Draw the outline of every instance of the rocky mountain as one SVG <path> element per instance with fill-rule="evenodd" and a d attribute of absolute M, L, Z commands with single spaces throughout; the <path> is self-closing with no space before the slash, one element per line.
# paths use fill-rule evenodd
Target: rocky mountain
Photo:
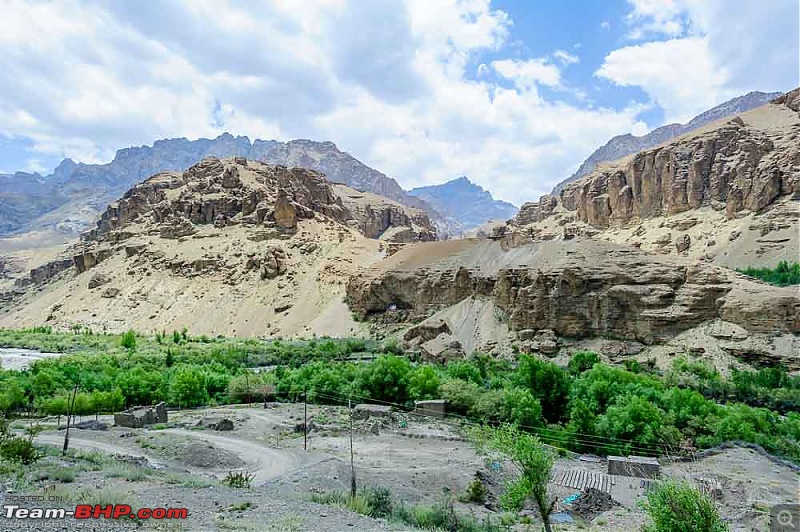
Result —
<path fill-rule="evenodd" d="M 428 243 L 406 248 L 355 276 L 347 286 L 347 303 L 365 321 L 402 330 L 405 343 L 433 360 L 461 357 L 476 350 L 510 354 L 519 351 L 563 358 L 576 349 L 593 349 L 614 360 L 633 356 L 670 362 L 676 355 L 699 356 L 722 368 L 742 364 L 784 364 L 800 370 L 800 294 L 795 287 L 777 288 L 738 274 L 732 267 L 775 266 L 778 260 L 797 261 L 800 246 L 800 88 L 770 103 L 599 168 L 568 186 L 557 196 L 546 195 L 538 202 L 523 205 L 514 220 L 494 228 L 491 238 Z"/>
<path fill-rule="evenodd" d="M 330 181 L 342 183 L 355 189 L 381 195 L 402 204 L 434 212 L 422 199 L 407 194 L 396 181 L 362 163 L 330 142 L 316 142 L 308 140 L 296 140 L 285 143 L 274 141 L 251 140 L 246 137 L 225 133 L 214 139 L 188 140 L 184 138 L 159 140 L 152 145 L 121 149 L 109 164 L 77 164 L 70 160 L 63 161 L 52 175 L 46 176 L 35 174 L 0 175 L 0 235 L 27 230 L 51 230 L 74 236 L 91 227 L 95 217 L 109 203 L 135 184 L 158 172 L 171 171 L 182 171 L 208 156 L 225 157 L 241 156 L 249 159 L 288 166 L 298 166 L 323 172 Z"/>
<path fill-rule="evenodd" d="M 796 260 L 800 253 L 800 141 L 800 114 L 796 109 L 800 90 L 795 90 L 766 105 L 679 137 L 661 145 L 605 165 L 564 188 L 558 196 L 546 195 L 537 202 L 526 203 L 512 222 L 504 230 L 504 237 L 512 245 L 523 242 L 591 236 L 629 244 L 663 254 L 680 254 L 713 260 L 732 267 L 744 267 L 754 265 L 774 266 L 780 260 Z"/>
<path fill-rule="evenodd" d="M 104 211 L 95 227 L 59 258 L 31 271 L 26 278 L 17 280 L 14 292 L 5 293 L 0 322 L 18 324 L 43 320 L 55 325 L 81 321 L 112 330 L 122 323 L 131 323 L 144 330 L 184 322 L 200 329 L 256 334 L 317 330 L 325 334 L 349 334 L 355 325 L 342 302 L 344 284 L 359 267 L 379 259 L 390 245 L 436 239 L 436 234 L 425 212 L 329 182 L 319 171 L 249 161 L 241 156 L 225 159 L 209 157 L 181 172 L 161 172 L 133 187 Z M 320 319 L 319 329 L 314 329 L 313 320 Z"/>
<path fill-rule="evenodd" d="M 787 364 L 800 370 L 796 354 L 800 344 L 800 296 L 796 289 L 771 287 L 719 267 L 689 261 L 681 257 L 663 257 L 626 246 L 589 238 L 578 238 L 565 242 L 544 242 L 509 248 L 503 242 L 488 240 L 462 240 L 429 243 L 407 248 L 353 278 L 347 288 L 347 303 L 363 319 L 379 323 L 405 324 L 404 341 L 430 359 L 460 358 L 476 350 L 511 354 L 515 350 L 551 356 L 590 347 L 608 356 L 660 356 L 667 351 L 676 354 L 702 353 L 734 362 L 759 360 Z"/>
<path fill-rule="evenodd" d="M 614 137 L 604 145 L 593 152 L 581 165 L 575 173 L 554 187 L 551 195 L 558 195 L 566 185 L 592 172 L 599 163 L 615 160 L 658 145 L 717 120 L 753 109 L 762 105 L 779 96 L 782 93 L 767 93 L 754 91 L 742 96 L 736 97 L 698 115 L 685 124 L 670 124 L 657 128 L 642 136 L 627 134 Z"/>
<path fill-rule="evenodd" d="M 433 207 L 441 215 L 449 233 L 454 236 L 479 227 L 490 221 L 504 221 L 509 219 L 517 213 L 517 207 L 507 202 L 494 199 L 490 192 L 473 183 L 463 176 L 448 182 L 438 185 L 415 188 L 409 191 L 410 195 L 420 197 Z"/>

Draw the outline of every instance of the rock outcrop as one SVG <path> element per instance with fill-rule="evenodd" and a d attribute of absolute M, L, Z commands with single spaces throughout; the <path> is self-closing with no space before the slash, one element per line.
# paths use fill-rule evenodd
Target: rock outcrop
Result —
<path fill-rule="evenodd" d="M 517 246 L 530 242 L 588 237 L 595 237 L 630 245 L 661 254 L 680 254 L 697 258 L 711 258 L 729 266 L 774 265 L 780 260 L 795 260 L 799 252 L 800 192 L 800 114 L 794 108 L 800 100 L 799 88 L 757 109 L 707 125 L 697 130 L 614 162 L 605 163 L 584 177 L 565 186 L 558 196 L 544 195 L 539 201 L 523 204 L 518 215 L 496 234 L 509 246 Z"/>
<path fill-rule="evenodd" d="M 142 254 L 142 246 L 126 244 L 135 233 L 157 233 L 161 239 L 182 239 L 196 234 L 202 226 L 211 226 L 223 232 L 226 227 L 243 225 L 264 228 L 266 240 L 296 231 L 299 221 L 320 217 L 352 227 L 369 238 L 379 238 L 394 242 L 410 242 L 436 240 L 436 233 L 426 213 L 369 193 L 362 193 L 341 185 L 332 185 L 319 172 L 298 168 L 289 168 L 248 161 L 241 157 L 226 160 L 210 157 L 180 173 L 160 173 L 132 188 L 119 200 L 108 207 L 93 230 L 83 235 L 83 243 L 75 248 L 73 260 L 78 274 L 89 270 L 112 255 L 122 242 L 127 257 Z M 263 279 L 270 279 L 285 272 L 285 252 L 268 249 L 258 266 Z M 206 271 L 215 261 L 198 262 L 171 264 L 172 271 Z M 135 225 L 139 227 L 135 232 L 128 229 Z"/>
<path fill-rule="evenodd" d="M 643 219 L 675 214 L 706 205 L 725 210 L 730 219 L 743 210 L 758 212 L 770 205 L 780 194 L 800 195 L 800 176 L 794 165 L 800 158 L 800 146 L 788 144 L 780 150 L 768 134 L 748 126 L 738 117 L 710 132 L 638 153 L 621 168 L 598 171 L 575 183 L 566 186 L 561 195 L 561 201 L 566 209 L 575 211 L 579 220 L 599 228 L 623 224 L 633 219 Z"/>
<path fill-rule="evenodd" d="M 111 233 L 138 221 L 151 221 L 159 224 L 162 238 L 178 238 L 192 234 L 195 225 L 212 224 L 218 227 L 237 223 L 273 224 L 286 229 L 294 229 L 298 219 L 313 218 L 316 212 L 343 223 L 351 217 L 333 192 L 331 186 L 319 172 L 298 168 L 288 168 L 249 162 L 241 157 L 224 161 L 213 157 L 204 160 L 180 174 L 166 173 L 158 174 L 131 189 L 102 214 L 96 228 L 85 236 L 86 241 L 115 240 Z"/>
<path fill-rule="evenodd" d="M 756 333 L 800 333 L 800 296 L 795 289 L 773 287 L 750 280 L 722 268 L 655 255 L 597 240 L 579 238 L 565 242 L 544 242 L 505 250 L 498 241 L 472 241 L 447 249 L 448 243 L 433 243 L 399 251 L 388 264 L 353 279 L 348 286 L 348 304 L 362 316 L 385 313 L 390 308 L 406 309 L 409 317 L 424 318 L 471 297 L 491 299 L 511 331 L 552 331 L 554 335 L 574 338 L 603 336 L 651 344 L 665 342 L 682 332 L 712 320 L 721 319 Z M 416 328 L 406 338 L 421 343 L 449 332 L 445 327 Z M 532 332 L 530 340 L 555 350 L 555 338 Z M 749 293 L 762 293 L 761 300 L 774 302 L 771 309 L 751 306 Z"/>
<path fill-rule="evenodd" d="M 107 164 L 78 164 L 66 158 L 50 176 L 19 172 L 15 174 L 0 174 L 0 233 L 44 230 L 62 238 L 66 235 L 75 236 L 91 227 L 97 215 L 101 214 L 108 203 L 115 200 L 131 187 L 157 173 L 179 173 L 207 158 L 243 157 L 273 165 L 306 168 L 324 173 L 331 182 L 343 183 L 353 188 L 387 197 L 402 204 L 435 213 L 426 202 L 405 192 L 395 180 L 359 161 L 330 142 L 317 142 L 303 139 L 286 142 L 256 140 L 224 133 L 215 139 L 188 140 L 184 138 L 158 140 L 151 146 L 138 146 L 118 150 L 114 160 Z M 224 187 L 236 188 L 236 177 L 232 172 L 221 183 Z"/>
<path fill-rule="evenodd" d="M 779 95 L 779 93 L 752 92 L 728 101 L 700 114 L 685 124 L 670 124 L 657 128 L 642 136 L 627 134 L 615 137 L 594 152 L 585 160 L 574 174 L 554 187 L 552 194 L 557 195 L 569 184 L 593 172 L 599 164 L 618 159 L 653 147 L 666 142 L 676 137 L 692 131 L 712 122 L 744 112 L 763 105 Z"/>
<path fill-rule="evenodd" d="M 436 240 L 437 236 L 436 230 L 433 226 L 427 213 L 421 210 L 407 207 L 396 202 L 373 194 L 361 192 L 342 185 L 335 185 L 334 190 L 353 217 L 349 224 L 367 237 L 398 243 L 405 243 Z"/>
<path fill-rule="evenodd" d="M 131 428 L 142 428 L 149 425 L 167 423 L 168 419 L 168 415 L 165 403 L 161 402 L 154 407 L 148 407 L 142 406 L 129 409 L 119 413 L 114 414 L 114 418 L 115 426 Z"/>

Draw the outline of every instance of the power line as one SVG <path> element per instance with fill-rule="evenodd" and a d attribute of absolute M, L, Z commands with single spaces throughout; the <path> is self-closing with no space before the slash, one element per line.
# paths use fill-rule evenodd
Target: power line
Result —
<path fill-rule="evenodd" d="M 598 443 L 608 443 L 625 442 L 642 449 L 648 448 L 654 451 L 662 449 L 660 445 L 650 444 L 628 439 L 602 436 L 576 432 L 570 432 L 566 435 L 577 441 L 580 439 L 572 436 L 581 436 L 583 441 L 592 440 L 599 440 L 596 442 L 590 442 L 594 445 L 598 445 Z M 349 395 L 346 397 L 354 397 L 375 403 L 395 407 L 406 410 L 407 406 L 397 403 L 380 400 L 365 396 Z M 562 435 L 563 433 L 554 429 L 550 429 L 521 424 L 517 424 L 518 427 L 527 429 L 533 432 L 549 432 L 558 435 Z M 445 415 L 448 417 L 461 419 L 468 423 L 476 424 L 480 424 L 480 420 L 463 415 L 454 413 Z M 325 397 L 335 400 L 341 400 L 345 396 L 336 392 L 315 392 L 316 396 Z"/>
<path fill-rule="evenodd" d="M 607 446 L 620 449 L 629 448 L 634 451 L 652 454 L 660 454 L 669 446 L 663 446 L 626 439 L 572 432 L 562 433 L 553 429 L 520 424 L 515 425 L 534 433 L 542 439 L 555 443 L 566 444 L 572 442 L 594 447 Z M 373 403 L 396 407 L 406 411 L 407 406 L 397 403 L 380 400 L 364 396 L 352 395 L 346 396 L 337 392 L 314 392 L 314 396 L 339 401 L 344 401 L 345 397 L 363 399 Z M 460 419 L 463 423 L 473 426 L 482 426 L 481 422 L 470 417 L 458 414 L 446 414 L 446 417 Z M 549 432 L 555 435 L 546 434 Z M 564 439 L 559 438 L 563 435 Z"/>

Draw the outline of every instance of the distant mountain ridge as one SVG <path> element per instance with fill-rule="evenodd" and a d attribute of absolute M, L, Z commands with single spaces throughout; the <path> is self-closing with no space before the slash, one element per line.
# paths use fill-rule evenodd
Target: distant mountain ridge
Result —
<path fill-rule="evenodd" d="M 455 236 L 484 224 L 489 220 L 502 221 L 510 219 L 518 213 L 518 208 L 512 204 L 504 201 L 494 199 L 490 192 L 473 183 L 467 177 L 463 176 L 442 184 L 415 188 L 409 191 L 410 195 L 422 198 L 444 217 L 447 231 L 450 235 Z"/>
<path fill-rule="evenodd" d="M 671 139 L 720 119 L 750 110 L 765 104 L 781 95 L 781 92 L 767 93 L 754 91 L 747 94 L 731 99 L 700 114 L 685 124 L 670 124 L 659 127 L 642 136 L 627 134 L 614 137 L 590 155 L 581 165 L 575 173 L 555 186 L 551 194 L 558 195 L 566 184 L 573 182 L 592 172 L 597 164 L 618 159 L 658 145 Z"/>
<path fill-rule="evenodd" d="M 49 176 L 22 173 L 0 174 L 0 235 L 32 229 L 48 229 L 75 236 L 90 227 L 95 217 L 104 207 L 135 184 L 157 173 L 167 171 L 182 171 L 209 156 L 225 157 L 242 156 L 252 160 L 289 166 L 300 166 L 324 172 L 330 181 L 342 183 L 358 190 L 378 194 L 403 204 L 428 211 L 435 220 L 437 214 L 424 200 L 407 194 L 395 180 L 368 166 L 341 150 L 332 142 L 317 142 L 303 139 L 286 142 L 257 140 L 251 141 L 247 136 L 234 136 L 226 132 L 214 139 L 189 140 L 184 138 L 158 140 L 151 146 L 130 147 L 118 150 L 113 160 L 106 164 L 81 164 L 66 158 Z"/>

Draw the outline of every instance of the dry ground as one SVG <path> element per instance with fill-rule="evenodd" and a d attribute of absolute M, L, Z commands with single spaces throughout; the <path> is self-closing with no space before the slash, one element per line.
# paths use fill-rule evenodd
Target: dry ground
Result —
<path fill-rule="evenodd" d="M 53 462 L 77 471 L 74 482 L 63 484 L 48 479 L 21 486 L 7 472 L 0 475 L 3 485 L 23 495 L 55 487 L 98 500 L 112 499 L 146 506 L 189 507 L 189 530 L 406 530 L 403 526 L 361 516 L 343 509 L 317 505 L 309 501 L 310 493 L 348 491 L 350 483 L 348 416 L 344 407 L 309 406 L 308 451 L 303 451 L 303 405 L 276 404 L 264 409 L 261 404 L 171 412 L 169 426 L 144 429 L 71 430 L 71 448 L 81 452 L 95 451 L 112 458 L 94 470 L 50 456 L 35 467 L 46 467 Z M 388 487 L 396 500 L 409 504 L 432 504 L 441 499 L 444 488 L 455 495 L 462 494 L 479 470 L 489 479 L 490 493 L 499 493 L 503 471 L 494 472 L 452 423 L 398 414 L 391 418 L 373 418 L 354 422 L 354 451 L 357 483 L 362 487 Z M 668 476 L 715 479 L 723 489 L 717 505 L 734 530 L 768 530 L 768 507 L 778 503 L 798 502 L 799 472 L 748 449 L 734 448 L 695 462 L 672 464 L 663 469 Z M 615 476 L 609 493 L 622 504 L 598 515 L 589 522 L 558 525 L 558 530 L 638 530 L 647 519 L 637 504 L 645 492 L 641 480 Z M 561 457 L 556 464 L 557 471 L 581 470 L 603 479 L 606 465 Z M 232 470 L 255 475 L 251 489 L 231 489 L 220 482 Z M 478 517 L 489 515 L 498 520 L 501 514 L 480 504 L 455 503 L 456 511 Z M 197 426 L 202 419 L 225 417 L 234 421 L 234 431 L 220 432 Z M 60 446 L 64 438 L 50 420 L 49 430 L 36 437 L 39 444 Z M 561 499 L 579 492 L 579 488 L 551 483 L 551 491 Z M 539 530 L 535 525 L 516 524 L 514 530 Z M 138 457 L 139 466 L 131 465 L 132 457 Z M 99 419 L 111 423 L 110 415 Z M 535 519 L 536 512 L 524 512 Z"/>

